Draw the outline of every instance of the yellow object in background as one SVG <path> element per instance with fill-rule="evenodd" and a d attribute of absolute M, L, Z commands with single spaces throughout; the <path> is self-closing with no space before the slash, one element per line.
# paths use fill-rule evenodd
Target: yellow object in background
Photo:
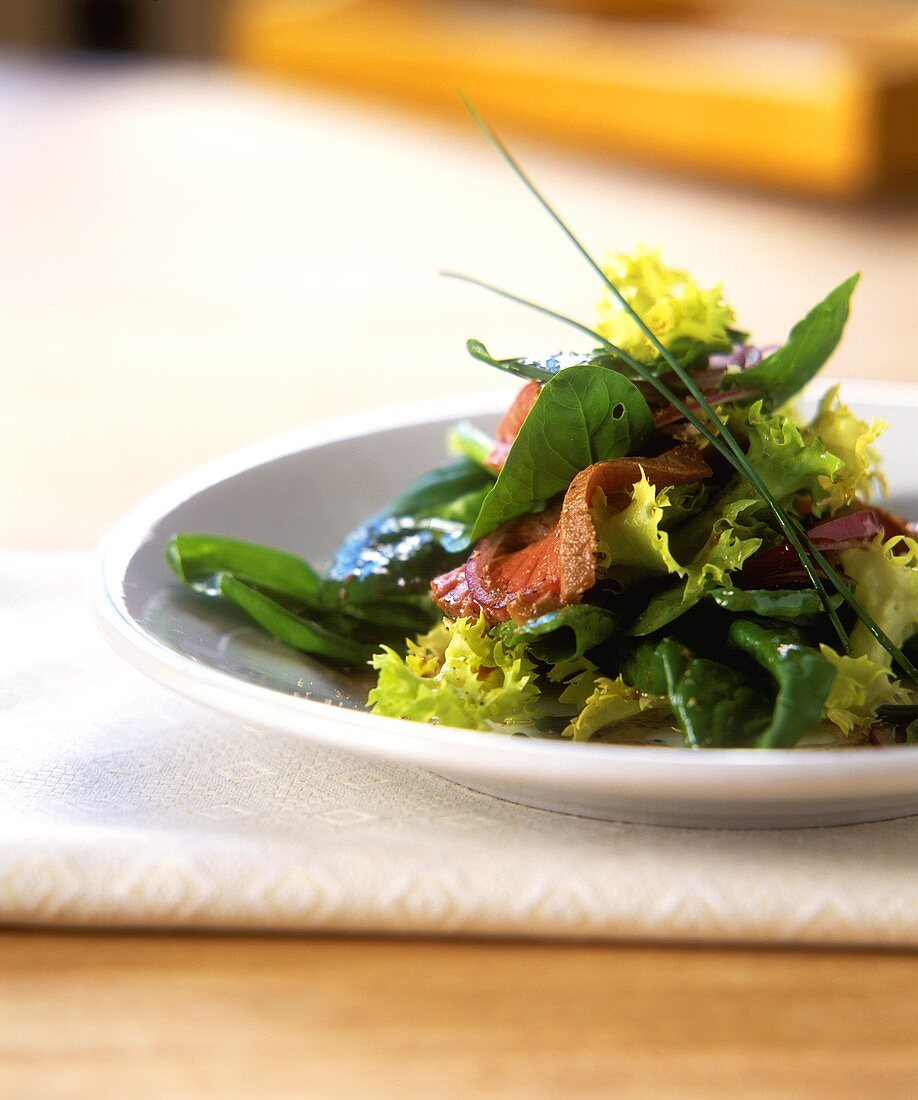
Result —
<path fill-rule="evenodd" d="M 795 15 L 791 5 L 651 4 L 645 18 L 632 18 L 635 6 L 589 2 L 498 4 L 461 0 L 343 0 L 321 3 L 304 0 L 240 0 L 229 14 L 224 51 L 237 63 L 293 80 L 315 81 L 397 97 L 433 108 L 457 111 L 456 87 L 464 89 L 489 117 L 535 132 L 620 156 L 699 174 L 841 198 L 908 189 L 918 177 L 918 47 L 907 6 L 885 0 L 855 8 L 841 0 L 830 0 Z M 830 32 L 817 35 L 813 24 L 828 25 L 833 9 L 842 16 Z"/>

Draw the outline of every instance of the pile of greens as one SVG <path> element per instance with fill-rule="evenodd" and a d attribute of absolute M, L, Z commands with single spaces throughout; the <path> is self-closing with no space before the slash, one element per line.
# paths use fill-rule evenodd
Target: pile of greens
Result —
<path fill-rule="evenodd" d="M 606 289 L 594 328 L 541 308 L 591 337 L 595 350 L 536 359 L 495 359 L 478 340 L 467 345 L 474 358 L 527 381 L 528 412 L 508 413 L 495 441 L 470 424 L 458 424 L 449 437 L 453 460 L 424 476 L 345 539 L 324 576 L 290 553 L 222 537 L 180 533 L 169 542 L 167 558 L 180 579 L 203 594 L 229 599 L 278 639 L 309 654 L 347 665 L 372 664 L 379 677 L 367 703 L 382 715 L 488 731 L 556 733 L 575 739 L 654 740 L 659 729 L 678 729 L 687 747 L 791 747 L 803 741 L 918 740 L 918 542 L 908 526 L 867 503 L 881 477 L 873 445 L 884 425 L 862 421 L 830 390 L 810 422 L 799 422 L 788 403 L 825 363 L 841 337 L 857 275 L 842 283 L 793 328 L 783 346 L 764 354 L 738 328 L 720 287 L 705 289 L 647 249 L 599 264 L 586 251 L 480 119 L 486 134 L 599 275 Z M 709 474 L 687 484 L 655 485 L 641 466 L 626 494 L 593 496 L 589 514 L 595 541 L 595 584 L 538 615 L 499 610 L 472 584 L 462 615 L 442 596 L 444 575 L 461 589 L 484 546 L 532 547 L 551 527 L 576 477 L 596 464 L 656 454 L 690 443 Z"/>

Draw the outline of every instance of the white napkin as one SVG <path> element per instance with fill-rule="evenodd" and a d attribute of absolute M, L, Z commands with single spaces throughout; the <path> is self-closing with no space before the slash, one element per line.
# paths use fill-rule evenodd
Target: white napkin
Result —
<path fill-rule="evenodd" d="M 299 738 L 250 730 L 158 688 L 109 653 L 90 620 L 82 585 L 89 561 L 83 554 L 0 552 L 0 921 L 19 924 L 361 931 L 754 942 L 918 945 L 918 818 L 828 829 L 749 832 L 683 830 L 599 822 L 520 807 L 484 796 L 425 773 L 315 748 Z"/>

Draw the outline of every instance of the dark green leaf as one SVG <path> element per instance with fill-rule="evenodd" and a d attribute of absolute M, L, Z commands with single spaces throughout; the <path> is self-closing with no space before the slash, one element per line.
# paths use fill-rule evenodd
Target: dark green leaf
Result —
<path fill-rule="evenodd" d="M 716 747 L 749 746 L 768 724 L 770 713 L 767 694 L 737 670 L 721 663 L 698 657 L 678 640 L 670 637 L 659 642 L 649 641 L 641 642 L 623 656 L 620 668 L 623 679 L 642 692 L 667 698 L 683 732 L 686 744 L 691 747 Z"/>
<path fill-rule="evenodd" d="M 785 590 L 723 589 L 713 589 L 709 595 L 719 607 L 733 613 L 752 613 L 782 621 L 805 620 L 823 613 L 823 606 L 818 594 L 813 589 Z M 839 595 L 832 598 L 833 606 L 838 607 L 842 601 Z"/>
<path fill-rule="evenodd" d="M 634 385 L 620 374 L 587 366 L 570 366 L 544 385 L 511 448 L 498 480 L 484 501 L 471 537 L 473 542 L 506 521 L 532 510 L 532 506 L 566 490 L 576 474 L 597 461 L 617 458 L 635 451 L 652 429 L 652 416 L 648 405 Z"/>
<path fill-rule="evenodd" d="M 731 625 L 728 636 L 731 644 L 758 662 L 777 681 L 778 693 L 770 723 L 757 740 L 758 747 L 766 748 L 793 747 L 805 732 L 820 721 L 824 702 L 836 678 L 836 670 L 817 650 L 801 643 L 801 634 L 788 625 L 770 624 L 761 620 L 739 619 Z"/>
<path fill-rule="evenodd" d="M 662 654 L 658 650 L 659 642 L 655 640 L 637 643 L 623 652 L 619 670 L 625 682 L 633 686 L 643 693 L 651 695 L 666 696 L 668 693 L 665 667 L 662 658 Z M 692 655 L 686 651 L 687 658 Z"/>
<path fill-rule="evenodd" d="M 737 377 L 743 387 L 760 390 L 767 395 L 771 404 L 776 406 L 784 403 L 812 379 L 833 352 L 840 339 L 848 316 L 850 299 L 860 276 L 856 273 L 837 287 L 793 327 L 784 346 L 765 359 L 757 366 L 747 370 Z"/>
<path fill-rule="evenodd" d="M 918 720 L 918 704 L 888 704 L 877 708 L 877 716 L 883 720 L 896 725 L 904 725 Z"/>
<path fill-rule="evenodd" d="M 393 502 L 347 536 L 337 551 L 328 571 L 328 588 L 339 598 L 343 595 L 351 602 L 409 595 L 426 592 L 431 578 L 458 563 L 469 545 L 471 529 L 494 479 L 492 474 L 467 458 L 461 458 L 418 479 Z"/>
<path fill-rule="evenodd" d="M 704 658 L 692 658 L 680 643 L 672 639 L 666 639 L 656 648 L 664 667 L 670 704 L 682 728 L 686 743 L 690 747 L 733 747 L 751 744 L 769 722 L 769 705 L 761 689 L 732 667 Z"/>
<path fill-rule="evenodd" d="M 255 621 L 280 641 L 299 650 L 342 663 L 356 665 L 368 662 L 376 647 L 335 633 L 318 623 L 297 615 L 263 593 L 228 573 L 223 573 L 219 579 L 219 591 L 244 611 Z"/>
<path fill-rule="evenodd" d="M 180 579 L 190 587 L 209 594 L 217 587 L 217 574 L 231 572 L 242 580 L 303 603 L 322 605 L 324 601 L 322 578 L 306 561 L 289 552 L 233 538 L 198 534 L 178 534 L 171 539 L 166 550 L 167 560 Z"/>
<path fill-rule="evenodd" d="M 497 627 L 496 632 L 502 641 L 511 644 L 523 643 L 536 658 L 547 663 L 554 664 L 581 657 L 589 650 L 605 642 L 617 632 L 619 619 L 612 611 L 586 604 L 574 604 L 560 609 L 523 624 L 518 624 L 508 621 Z"/>
<path fill-rule="evenodd" d="M 698 604 L 708 593 L 701 587 L 694 588 L 690 595 L 686 595 L 687 580 L 680 580 L 674 584 L 658 590 L 651 598 L 646 606 L 629 627 L 627 634 L 634 637 L 641 637 L 657 632 L 675 621 Z"/>
<path fill-rule="evenodd" d="M 388 505 L 375 514 L 367 524 L 384 517 L 395 516 L 428 517 L 442 514 L 441 510 L 463 497 L 493 483 L 494 477 L 477 463 L 464 456 L 456 459 L 448 464 L 421 475 Z"/>
<path fill-rule="evenodd" d="M 327 588 L 339 598 L 354 602 L 422 593 L 428 590 L 430 579 L 464 560 L 469 542 L 470 523 L 440 519 L 391 516 L 371 522 L 351 533 L 338 550 L 329 570 Z"/>
<path fill-rule="evenodd" d="M 493 357 L 481 341 L 469 339 L 466 346 L 469 352 L 474 358 L 491 366 L 524 379 L 543 383 L 548 381 L 561 371 L 573 366 L 583 365 L 600 366 L 610 369 L 631 373 L 624 363 L 608 352 L 603 350 L 586 353 L 561 352 L 543 359 L 534 359 L 522 357 L 499 360 Z"/>

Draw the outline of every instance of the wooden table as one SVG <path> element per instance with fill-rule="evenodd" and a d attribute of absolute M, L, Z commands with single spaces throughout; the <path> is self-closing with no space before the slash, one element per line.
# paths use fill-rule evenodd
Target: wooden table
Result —
<path fill-rule="evenodd" d="M 206 71 L 30 69 L 0 66 L 0 121 L 11 138 L 0 151 L 0 305 L 5 343 L 0 428 L 0 544 L 34 547 L 89 546 L 125 507 L 166 479 L 226 449 L 307 421 L 396 400 L 503 384 L 463 356 L 465 336 L 488 338 L 500 352 L 562 346 L 559 330 L 433 279 L 438 266 L 463 267 L 576 309 L 592 301 L 596 291 L 557 237 L 468 130 L 311 94 L 279 92 Z M 916 1092 L 918 961 L 909 955 L 656 947 L 10 932 L 0 935 L 0 1095 L 20 1097 L 653 1096 L 911 1096 Z M 914 300 L 913 215 L 897 209 L 818 207 L 643 175 L 583 156 L 560 164 L 550 149 L 523 145 L 527 161 L 593 242 L 668 241 L 670 258 L 713 280 L 723 277 L 742 318 L 764 337 L 780 336 L 808 305 L 857 266 L 866 273 L 851 334 L 837 360 L 838 373 L 913 378 L 918 316 Z"/>
<path fill-rule="evenodd" d="M 0 940 L 0 1092 L 11 1097 L 239 1097 L 663 1097 L 905 1097 L 914 1095 L 918 990 L 915 958 L 885 954 L 676 949 L 669 947 L 377 941 L 372 940 L 7 933 Z"/>

